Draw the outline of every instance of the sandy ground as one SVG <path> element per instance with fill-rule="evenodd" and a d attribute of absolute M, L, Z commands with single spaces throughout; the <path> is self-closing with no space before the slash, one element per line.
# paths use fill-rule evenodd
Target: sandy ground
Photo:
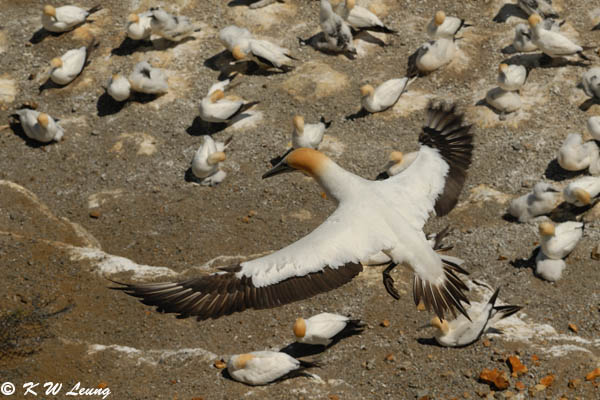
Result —
<path fill-rule="evenodd" d="M 512 42 L 513 27 L 524 20 L 514 15 L 504 23 L 491 22 L 504 1 L 371 0 L 371 5 L 387 24 L 400 30 L 397 36 L 378 36 L 388 44 L 383 47 L 357 39 L 358 59 L 323 54 L 299 45 L 297 37 L 307 38 L 318 32 L 318 2 L 293 0 L 256 11 L 222 0 L 174 1 L 167 9 L 191 16 L 203 30 L 173 48 L 158 39 L 152 47 L 123 48 L 125 15 L 162 2 L 106 0 L 92 22 L 74 31 L 33 44 L 28 41 L 40 27 L 41 1 L 1 0 L 3 19 L 0 26 L 0 124 L 7 124 L 13 111 L 26 101 L 62 120 L 66 140 L 43 147 L 24 139 L 17 126 L 0 131 L 0 382 L 13 382 L 21 399 L 24 382 L 63 382 L 60 398 L 79 381 L 83 388 L 108 388 L 112 399 L 247 399 L 500 398 L 600 398 L 597 385 L 584 377 L 600 365 L 600 300 L 597 262 L 589 256 L 600 240 L 598 211 L 587 212 L 585 236 L 568 259 L 563 279 L 553 285 L 534 276 L 529 258 L 537 243 L 537 220 L 522 225 L 503 218 L 511 197 L 525 193 L 541 178 L 561 187 L 580 174 L 563 173 L 554 160 L 563 139 L 571 132 L 584 132 L 587 117 L 600 114 L 599 104 L 583 111 L 578 107 L 588 99 L 576 86 L 585 67 L 571 65 L 533 70 L 523 91 L 524 109 L 502 121 L 488 107 L 476 105 L 495 84 L 498 63 L 513 56 L 500 52 Z M 262 181 L 270 159 L 288 148 L 293 114 L 301 114 L 311 123 L 322 115 L 333 121 L 322 149 L 346 169 L 365 177 L 376 177 L 391 150 L 414 151 L 427 102 L 433 97 L 457 102 L 474 126 L 477 148 L 459 206 L 445 218 L 432 218 L 425 230 L 434 233 L 449 224 L 455 229 L 447 241 L 454 245 L 453 254 L 466 260 L 473 302 L 485 301 L 498 285 L 502 303 L 522 305 L 524 310 L 499 325 L 505 331 L 463 349 L 445 349 L 431 344 L 432 331 L 416 329 L 429 321 L 431 314 L 417 311 L 412 303 L 410 271 L 399 268 L 393 273 L 402 298 L 396 302 L 382 288 L 380 267 L 370 268 L 342 289 L 273 310 L 249 311 L 213 321 L 181 320 L 157 313 L 120 292 L 109 290 L 106 277 L 128 281 L 165 280 L 207 273 L 218 267 L 283 247 L 314 229 L 334 208 L 313 181 L 297 173 Z M 295 72 L 241 77 L 233 93 L 249 101 L 260 100 L 251 117 L 213 135 L 219 140 L 234 136 L 224 167 L 229 176 L 217 188 L 203 187 L 185 177 L 204 130 L 197 122 L 198 103 L 219 74 L 206 61 L 224 50 L 216 38 L 219 29 L 233 22 L 289 48 L 299 60 Z M 365 320 L 369 328 L 316 356 L 323 365 L 313 376 L 255 388 L 225 379 L 213 363 L 240 352 L 281 348 L 292 342 L 291 326 L 296 317 L 325 311 L 341 313 Z M 424 25 L 438 8 L 475 24 L 463 33 L 458 58 L 446 68 L 416 81 L 391 111 L 351 121 L 344 118 L 359 110 L 358 87 L 404 76 L 407 57 L 425 40 Z M 119 110 L 106 104 L 103 86 L 113 72 L 127 72 L 142 59 L 168 71 L 170 93 L 151 102 L 132 102 Z M 92 33 L 100 42 L 83 74 L 65 88 L 51 88 L 39 93 L 39 79 L 50 59 L 84 43 Z M 598 44 L 600 34 L 589 30 L 600 20 L 600 9 L 585 1 L 554 0 L 567 22 L 562 29 L 583 44 Z M 484 368 L 500 370 L 508 380 L 508 389 L 500 391 L 477 379 Z M 512 377 L 507 358 L 517 354 L 529 372 Z M 91 7 L 95 1 L 81 1 L 79 5 Z"/>

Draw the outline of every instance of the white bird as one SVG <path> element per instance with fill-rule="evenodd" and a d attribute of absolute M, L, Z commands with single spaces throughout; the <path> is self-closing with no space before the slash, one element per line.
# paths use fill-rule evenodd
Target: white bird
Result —
<path fill-rule="evenodd" d="M 418 152 L 411 152 L 406 154 L 399 151 L 392 151 L 389 156 L 388 162 L 384 167 L 384 171 L 379 174 L 376 179 L 379 180 L 386 179 L 390 177 L 398 174 L 408 168 L 418 155 Z"/>
<path fill-rule="evenodd" d="M 557 225 L 551 222 L 546 221 L 539 224 L 539 232 L 541 240 L 541 250 L 547 258 L 554 259 L 563 259 L 573 250 L 583 235 L 583 223 L 575 221 L 564 222 Z"/>
<path fill-rule="evenodd" d="M 559 150 L 557 160 L 559 165 L 564 169 L 570 171 L 580 171 L 598 163 L 599 155 L 599 151 L 598 147 L 594 141 L 590 141 L 583 143 L 582 136 L 577 133 L 570 133 L 567 137 Z"/>
<path fill-rule="evenodd" d="M 443 320 L 445 311 L 467 313 L 461 303 L 469 303 L 462 290 L 469 290 L 455 273 L 467 273 L 457 265 L 446 264 L 427 241 L 422 229 L 432 211 L 441 216 L 450 212 L 457 203 L 471 161 L 473 136 L 453 107 L 448 109 L 443 106 L 429 105 L 426 125 L 418 138 L 421 144 L 417 158 L 405 171 L 387 180 L 375 181 L 364 179 L 344 169 L 319 151 L 307 148 L 294 149 L 282 161 L 262 176 L 268 178 L 285 172 L 302 171 L 314 178 L 338 205 L 336 211 L 311 233 L 286 247 L 265 256 L 220 269 L 217 273 L 177 282 L 138 284 L 124 284 L 119 288 L 130 295 L 143 298 L 144 304 L 157 306 L 159 311 L 180 313 L 180 317 L 196 316 L 200 320 L 219 317 L 250 308 L 261 309 L 277 307 L 337 288 L 350 281 L 363 270 L 361 261 L 381 250 L 391 258 L 394 266 L 401 263 L 414 270 L 413 292 L 415 304 L 423 303 Z"/>
<path fill-rule="evenodd" d="M 151 14 L 151 27 L 152 33 L 156 34 L 170 41 L 178 42 L 190 36 L 194 32 L 198 30 L 192 23 L 188 17 L 171 15 L 163 9 L 159 7 L 150 8 Z"/>
<path fill-rule="evenodd" d="M 398 32 L 385 26 L 385 25 L 377 16 L 377 15 L 368 9 L 357 5 L 355 0 L 341 0 L 337 5 L 334 10 L 349 26 L 357 31 L 369 31 L 393 34 Z"/>
<path fill-rule="evenodd" d="M 233 52 L 234 47 L 238 47 L 243 54 L 247 54 L 250 50 L 250 41 L 254 38 L 249 30 L 245 28 L 241 28 L 234 25 L 230 25 L 220 30 L 219 35 L 219 39 L 226 48 L 231 52 Z"/>
<path fill-rule="evenodd" d="M 85 22 L 88 16 L 102 9 L 101 5 L 97 5 L 87 10 L 74 6 L 69 5 L 58 7 L 54 7 L 51 5 L 45 5 L 43 9 L 42 22 L 44 29 L 51 32 L 65 32 L 71 30 L 76 26 Z"/>
<path fill-rule="evenodd" d="M 229 99 L 225 97 L 224 91 L 231 81 L 231 78 L 217 83 L 211 86 L 207 94 L 201 101 L 199 106 L 201 119 L 208 122 L 219 123 L 229 123 L 233 119 L 260 102 L 251 102 L 247 103 L 243 100 L 239 99 Z"/>
<path fill-rule="evenodd" d="M 585 60 L 589 60 L 583 53 L 584 48 L 576 44 L 559 32 L 556 32 L 549 30 L 544 26 L 542 18 L 537 14 L 532 14 L 528 20 L 531 29 L 532 37 L 532 42 L 546 55 L 550 57 L 556 57 L 572 55 L 576 54 Z"/>
<path fill-rule="evenodd" d="M 535 262 L 536 262 L 536 267 L 535 271 L 536 275 L 540 277 L 545 280 L 553 282 L 557 281 L 562 277 L 562 273 L 566 266 L 566 262 L 562 259 L 553 259 L 546 257 L 542 251 L 538 251 Z"/>
<path fill-rule="evenodd" d="M 62 138 L 64 133 L 63 129 L 52 117 L 45 113 L 27 109 L 22 109 L 16 111 L 26 136 L 43 143 L 48 143 L 52 141 L 60 141 Z"/>
<path fill-rule="evenodd" d="M 582 82 L 581 84 L 584 91 L 588 96 L 593 98 L 600 99 L 600 67 L 595 67 L 587 70 L 582 76 Z"/>
<path fill-rule="evenodd" d="M 443 37 L 433 41 L 426 42 L 409 57 L 408 62 L 407 76 L 410 77 L 416 76 L 420 74 L 427 74 L 432 72 L 451 62 L 456 54 L 456 46 L 453 39 L 443 38 Z"/>
<path fill-rule="evenodd" d="M 597 198 L 600 193 L 600 177 L 582 177 L 568 184 L 563 190 L 563 194 L 566 202 L 573 204 L 578 207 L 586 206 L 591 204 L 593 199 Z"/>
<path fill-rule="evenodd" d="M 122 75 L 118 74 L 114 74 L 110 79 L 107 86 L 107 93 L 115 100 L 119 102 L 125 101 L 130 97 L 131 91 L 131 85 L 128 79 Z"/>
<path fill-rule="evenodd" d="M 451 16 L 446 16 L 445 12 L 440 10 L 436 12 L 434 16 L 427 26 L 427 33 L 431 39 L 444 38 L 453 39 L 460 29 L 471 26 L 470 24 L 466 24 L 464 19 Z"/>
<path fill-rule="evenodd" d="M 528 25 L 521 23 L 515 27 L 515 37 L 513 41 L 513 46 L 517 52 L 532 52 L 537 50 L 538 48 L 532 41 L 532 34 L 530 29 Z M 561 27 L 565 21 L 559 21 L 552 19 L 545 19 L 543 22 L 544 29 L 549 30 L 555 32 L 559 32 Z"/>
<path fill-rule="evenodd" d="M 279 69 L 284 72 L 288 72 L 294 69 L 292 64 L 294 59 L 289 55 L 289 50 L 265 40 L 249 39 L 249 45 L 246 53 L 242 49 L 243 43 L 234 45 L 232 52 L 234 59 L 238 61 L 252 61 L 257 64 L 260 68 L 268 70 L 274 68 Z"/>
<path fill-rule="evenodd" d="M 521 65 L 508 65 L 502 62 L 499 66 L 499 71 L 498 75 L 497 82 L 500 88 L 506 91 L 515 91 L 520 89 L 524 85 L 528 75 L 528 72 L 525 66 Z"/>
<path fill-rule="evenodd" d="M 151 37 L 152 29 L 151 25 L 152 17 L 152 12 L 150 11 L 137 14 L 133 13 L 128 16 L 127 24 L 126 29 L 127 35 L 130 39 L 135 40 L 145 40 Z"/>
<path fill-rule="evenodd" d="M 323 138 L 325 131 L 331 125 L 331 121 L 326 122 L 323 116 L 319 123 L 311 124 L 305 124 L 304 118 L 297 114 L 293 119 L 292 146 L 294 148 L 301 148 L 301 147 L 317 149 Z"/>
<path fill-rule="evenodd" d="M 205 186 L 214 186 L 222 182 L 226 176 L 226 172 L 220 169 L 221 164 L 226 158 L 225 150 L 229 144 L 232 138 L 231 137 L 224 143 L 214 141 L 210 135 L 204 135 L 204 143 L 199 147 L 194 156 L 191 165 L 192 171 L 195 177 L 201 179 L 201 184 Z"/>
<path fill-rule="evenodd" d="M 132 89 L 137 92 L 142 93 L 158 95 L 166 93 L 168 90 L 168 83 L 166 73 L 161 69 L 152 67 L 148 62 L 143 61 L 136 64 L 132 72 L 128 78 Z"/>
<path fill-rule="evenodd" d="M 554 210 L 560 201 L 560 192 L 547 183 L 543 182 L 539 182 L 534 186 L 533 191 L 517 198 L 511 201 L 508 211 L 513 217 L 518 218 L 519 222 L 525 222 L 537 216 L 546 214 Z"/>
<path fill-rule="evenodd" d="M 353 43 L 353 37 L 349 25 L 337 14 L 333 10 L 329 0 L 320 0 L 320 23 L 325 39 L 324 45 L 326 50 L 340 52 L 348 52 L 351 54 L 356 54 L 356 50 Z"/>
<path fill-rule="evenodd" d="M 231 356 L 227 364 L 227 371 L 231 377 L 237 381 L 250 385 L 265 385 L 275 381 L 291 378 L 298 376 L 311 376 L 304 371 L 309 368 L 319 367 L 319 364 L 296 359 L 285 353 L 272 351 L 256 351 L 254 352 Z"/>
<path fill-rule="evenodd" d="M 396 104 L 400 97 L 406 90 L 408 86 L 415 78 L 410 79 L 406 77 L 399 79 L 392 79 L 384 82 L 375 89 L 374 87 L 368 84 L 363 86 L 360 88 L 362 108 L 371 113 L 375 113 L 384 111 Z"/>
<path fill-rule="evenodd" d="M 50 79 L 55 83 L 59 85 L 66 85 L 75 79 L 82 71 L 86 62 L 88 55 L 88 48 L 85 46 L 77 49 L 73 49 L 68 51 L 60 57 L 53 58 L 51 61 Z"/>
<path fill-rule="evenodd" d="M 593 116 L 588 119 L 586 123 L 587 129 L 590 134 L 594 139 L 595 140 L 600 141 L 600 116 Z"/>
<path fill-rule="evenodd" d="M 515 112 L 521 108 L 522 103 L 520 95 L 516 92 L 512 91 L 507 91 L 499 87 L 497 87 L 488 91 L 485 99 L 487 104 L 489 105 L 499 112 L 499 119 L 504 120 L 507 114 Z"/>
<path fill-rule="evenodd" d="M 510 305 L 496 306 L 495 304 L 499 291 L 499 287 L 493 294 L 487 303 L 479 307 L 471 306 L 468 311 L 470 320 L 463 315 L 460 315 L 452 321 L 442 320 L 438 317 L 433 318 L 430 325 L 438 329 L 434 337 L 437 343 L 442 346 L 449 347 L 464 347 L 474 343 L 484 334 L 490 331 L 496 333 L 500 332 L 492 326 L 500 320 L 510 316 L 521 310 L 521 306 Z"/>
<path fill-rule="evenodd" d="M 252 0 L 255 2 L 252 2 L 249 6 L 250 9 L 256 9 L 260 8 L 265 7 L 276 2 L 280 3 L 284 3 L 286 1 L 282 0 Z"/>
<path fill-rule="evenodd" d="M 518 0 L 517 5 L 528 15 L 537 14 L 543 17 L 544 19 L 549 18 L 559 18 L 558 14 L 553 10 L 552 5 L 552 0 Z"/>
<path fill-rule="evenodd" d="M 348 317 L 337 314 L 327 313 L 321 313 L 306 319 L 302 318 L 298 318 L 293 325 L 293 332 L 296 338 L 297 342 L 306 344 L 327 346 L 344 337 L 355 334 L 361 333 L 365 326 L 365 324 L 359 320 L 352 320 Z"/>

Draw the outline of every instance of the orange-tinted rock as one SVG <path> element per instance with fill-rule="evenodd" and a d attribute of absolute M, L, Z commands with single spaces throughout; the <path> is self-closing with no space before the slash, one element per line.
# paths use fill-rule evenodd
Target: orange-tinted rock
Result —
<path fill-rule="evenodd" d="M 592 381 L 596 379 L 596 378 L 600 376 L 600 367 L 595 369 L 586 375 L 586 377 L 585 377 L 587 381 Z"/>
<path fill-rule="evenodd" d="M 549 374 L 540 380 L 540 384 L 545 385 L 546 387 L 550 386 L 554 382 L 555 378 L 553 374 Z"/>
<path fill-rule="evenodd" d="M 484 368 L 479 377 L 480 380 L 496 389 L 501 390 L 508 389 L 509 383 L 503 372 L 502 372 L 495 368 L 491 370 Z"/>
<path fill-rule="evenodd" d="M 516 377 L 527 372 L 529 372 L 528 371 L 527 367 L 523 364 L 517 356 L 509 356 L 508 358 L 508 362 L 512 372 L 512 377 Z"/>

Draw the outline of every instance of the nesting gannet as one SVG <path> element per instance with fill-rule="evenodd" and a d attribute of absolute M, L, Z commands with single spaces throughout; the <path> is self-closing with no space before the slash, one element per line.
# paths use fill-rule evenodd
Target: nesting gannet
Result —
<path fill-rule="evenodd" d="M 54 7 L 51 5 L 45 5 L 43 9 L 42 22 L 44 29 L 51 32 L 63 32 L 68 31 L 85 22 L 88 16 L 102 9 L 101 5 L 97 5 L 87 10 L 74 6 L 69 5 L 58 7 Z"/>
<path fill-rule="evenodd" d="M 128 79 L 122 75 L 118 74 L 113 74 L 108 83 L 106 91 L 113 99 L 119 102 L 125 101 L 130 97 L 131 91 L 131 85 Z"/>
<path fill-rule="evenodd" d="M 532 42 L 531 37 L 531 31 L 527 25 L 520 23 L 515 28 L 515 36 L 513 42 L 513 46 L 517 52 L 532 52 L 538 49 L 536 45 Z"/>
<path fill-rule="evenodd" d="M 151 37 L 152 30 L 151 26 L 152 16 L 152 12 L 150 11 L 137 14 L 133 13 L 128 16 L 126 29 L 127 35 L 130 39 L 135 40 L 145 40 Z"/>
<path fill-rule="evenodd" d="M 166 93 L 168 90 L 168 85 L 166 73 L 161 69 L 152 67 L 148 62 L 143 61 L 136 64 L 131 74 L 129 75 L 128 79 L 133 90 L 140 93 L 153 94 L 157 95 Z"/>
<path fill-rule="evenodd" d="M 331 125 L 331 121 L 327 122 L 322 116 L 319 123 L 311 124 L 305 124 L 304 118 L 297 114 L 293 119 L 292 146 L 294 148 L 301 148 L 301 147 L 317 149 L 323 138 L 326 129 Z"/>
<path fill-rule="evenodd" d="M 600 99 L 600 67 L 595 67 L 587 70 L 582 76 L 582 80 L 581 85 L 584 91 L 588 96 L 593 98 Z"/>
<path fill-rule="evenodd" d="M 466 273 L 460 266 L 447 264 L 431 247 L 421 229 L 432 211 L 441 216 L 450 212 L 457 203 L 471 161 L 473 136 L 454 108 L 429 105 L 427 122 L 419 137 L 421 145 L 418 156 L 408 168 L 400 174 L 383 181 L 366 180 L 344 169 L 319 151 L 313 149 L 303 148 L 293 150 L 277 165 L 262 176 L 268 178 L 285 172 L 302 171 L 313 177 L 323 188 L 328 196 L 338 204 L 336 211 L 311 233 L 282 249 L 265 256 L 228 267 L 221 268 L 219 272 L 178 282 L 138 284 L 123 284 L 118 288 L 133 296 L 142 298 L 144 304 L 157 306 L 159 311 L 179 313 L 181 317 L 195 316 L 200 320 L 219 317 L 250 308 L 261 309 L 277 307 L 337 288 L 350 281 L 363 270 L 359 260 L 365 259 L 381 250 L 392 259 L 393 265 L 403 263 L 415 272 L 413 291 L 415 304 L 423 303 L 443 320 L 445 311 L 467 313 L 461 303 L 469 303 L 463 292 L 468 289 L 455 273 Z"/>
<path fill-rule="evenodd" d="M 52 141 L 60 141 L 64 133 L 63 129 L 52 117 L 45 113 L 29 109 L 22 109 L 16 111 L 26 136 L 39 142 L 48 143 Z"/>
<path fill-rule="evenodd" d="M 444 37 L 445 38 L 453 39 L 460 29 L 473 26 L 469 24 L 466 24 L 464 19 L 451 16 L 446 16 L 445 12 L 440 10 L 436 12 L 434 16 L 427 26 L 427 32 L 430 38 L 435 39 Z"/>
<path fill-rule="evenodd" d="M 597 198 L 600 193 L 600 177 L 582 177 L 568 184 L 563 190 L 565 201 L 579 207 L 590 205 L 593 199 Z"/>
<path fill-rule="evenodd" d="M 392 151 L 389 156 L 388 162 L 384 167 L 384 171 L 379 174 L 376 179 L 379 180 L 386 179 L 390 177 L 398 174 L 408 168 L 411 164 L 416 158 L 419 153 L 417 152 L 411 152 L 406 154 L 399 151 Z"/>
<path fill-rule="evenodd" d="M 583 60 L 589 60 L 583 53 L 584 48 L 576 44 L 559 32 L 547 30 L 542 22 L 542 18 L 537 14 L 532 14 L 528 20 L 531 30 L 532 36 L 531 38 L 534 45 L 546 55 L 550 57 L 557 57 L 578 54 Z"/>
<path fill-rule="evenodd" d="M 539 182 L 534 186 L 533 191 L 517 198 L 511 201 L 508 211 L 513 217 L 518 218 L 519 222 L 525 222 L 537 216 L 546 214 L 554 210 L 560 201 L 560 192 L 547 183 L 543 182 Z"/>
<path fill-rule="evenodd" d="M 369 31 L 393 34 L 398 32 L 386 26 L 373 12 L 366 8 L 356 5 L 356 0 L 341 0 L 334 9 L 335 13 L 342 17 L 343 20 L 353 29 L 357 31 Z"/>
<path fill-rule="evenodd" d="M 450 39 L 442 37 L 434 41 L 430 41 L 425 43 L 414 53 L 409 57 L 408 61 L 407 76 L 412 77 L 421 74 L 427 74 L 432 72 L 451 62 L 456 52 L 456 46 L 453 39 Z"/>
<path fill-rule="evenodd" d="M 348 24 L 337 14 L 333 10 L 329 0 L 320 0 L 320 25 L 323 31 L 325 38 L 325 42 L 317 42 L 317 46 L 322 46 L 321 48 L 329 51 L 340 52 L 348 52 L 351 54 L 356 54 L 356 50 L 353 43 L 352 33 Z"/>
<path fill-rule="evenodd" d="M 50 79 L 55 83 L 59 85 L 66 85 L 75 79 L 82 71 L 88 57 L 88 47 L 84 46 L 77 49 L 73 49 L 68 51 L 60 57 L 53 58 L 50 63 L 51 67 L 50 74 Z"/>
<path fill-rule="evenodd" d="M 303 371 L 309 368 L 319 367 L 319 364 L 296 359 L 285 353 L 272 351 L 256 351 L 250 353 L 235 355 L 230 358 L 227 364 L 227 371 L 231 377 L 237 381 L 250 385 L 265 385 L 275 381 L 301 376 L 311 376 Z"/>
<path fill-rule="evenodd" d="M 249 30 L 245 28 L 241 28 L 234 25 L 230 25 L 220 30 L 219 35 L 219 39 L 226 48 L 231 52 L 233 52 L 234 47 L 238 46 L 240 50 L 244 55 L 250 51 L 250 41 L 253 37 Z"/>
<path fill-rule="evenodd" d="M 220 169 L 221 163 L 226 159 L 225 150 L 231 140 L 231 136 L 225 143 L 214 141 L 210 135 L 204 135 L 204 143 L 199 147 L 194 156 L 191 165 L 192 171 L 195 177 L 201 179 L 201 184 L 207 186 L 214 186 L 222 182 L 226 176 L 226 172 Z"/>
<path fill-rule="evenodd" d="M 402 93 L 404 93 L 409 85 L 415 78 L 410 79 L 406 77 L 399 79 L 392 79 L 384 82 L 375 89 L 374 87 L 368 84 L 363 86 L 360 88 L 361 98 L 361 104 L 363 109 L 371 113 L 375 113 L 387 110 L 389 108 L 395 105 Z"/>
<path fill-rule="evenodd" d="M 442 346 L 449 347 L 464 347 L 474 343 L 484 334 L 489 330 L 493 329 L 493 325 L 500 320 L 510 316 L 521 310 L 521 306 L 510 305 L 496 306 L 495 304 L 499 291 L 499 287 L 493 294 L 487 303 L 479 307 L 470 307 L 468 311 L 470 317 L 469 321 L 464 315 L 460 315 L 452 321 L 442 320 L 438 317 L 433 318 L 430 325 L 438 329 L 434 337 L 437 343 Z M 493 331 L 498 333 L 498 330 Z"/>
<path fill-rule="evenodd" d="M 560 166 L 564 169 L 570 171 L 579 171 L 587 168 L 596 163 L 599 158 L 599 151 L 598 147 L 594 141 L 583 142 L 581 135 L 577 133 L 573 133 L 568 135 L 559 150 L 557 159 Z"/>
<path fill-rule="evenodd" d="M 556 225 L 552 222 L 544 221 L 539 226 L 539 232 L 541 240 L 541 250 L 547 258 L 554 259 L 563 259 L 573 250 L 583 235 L 583 223 L 575 221 L 569 221 Z"/>
<path fill-rule="evenodd" d="M 329 313 L 321 313 L 306 319 L 302 318 L 298 318 L 293 325 L 293 332 L 296 338 L 297 342 L 307 344 L 327 346 L 341 338 L 354 334 L 361 333 L 366 325 L 359 320 L 352 320 L 345 316 Z"/>
<path fill-rule="evenodd" d="M 549 18 L 559 18 L 558 14 L 553 10 L 552 5 L 552 0 L 518 0 L 517 5 L 528 15 L 537 14 L 543 17 L 544 19 Z"/>
<path fill-rule="evenodd" d="M 288 49 L 284 48 L 265 40 L 250 39 L 246 53 L 242 49 L 243 44 L 237 44 L 233 47 L 232 54 L 235 60 L 240 61 L 252 61 L 257 64 L 260 68 L 268 70 L 273 68 L 278 69 L 284 72 L 289 72 L 295 68 L 292 64 L 294 59 L 290 55 Z"/>
<path fill-rule="evenodd" d="M 600 141 L 600 116 L 592 116 L 586 121 L 586 125 L 587 129 L 590 134 L 595 140 Z"/>
<path fill-rule="evenodd" d="M 499 119 L 504 120 L 507 114 L 515 112 L 521 108 L 522 102 L 519 94 L 512 91 L 507 91 L 499 87 L 496 87 L 487 92 L 485 100 L 488 105 L 489 105 L 499 112 Z"/>
<path fill-rule="evenodd" d="M 197 30 L 188 17 L 184 16 L 176 16 L 170 14 L 160 7 L 150 8 L 151 14 L 151 27 L 152 33 L 156 34 L 170 41 L 177 42 L 183 40 Z"/>
<path fill-rule="evenodd" d="M 229 123 L 234 118 L 258 103 L 259 102 L 251 102 L 247 103 L 240 99 L 227 99 L 224 92 L 232 79 L 228 79 L 216 83 L 211 86 L 206 96 L 201 101 L 199 106 L 201 119 L 208 122 L 219 123 Z"/>
<path fill-rule="evenodd" d="M 521 65 L 509 65 L 502 63 L 499 66 L 497 82 L 500 88 L 506 91 L 515 91 L 520 89 L 524 84 L 528 76 L 528 72 L 525 66 Z"/>
<path fill-rule="evenodd" d="M 563 270 L 566 268 L 566 262 L 562 259 L 552 259 L 545 256 L 543 252 L 539 251 L 536 257 L 535 261 L 536 265 L 535 270 L 536 275 L 547 281 L 555 282 L 561 278 Z"/>

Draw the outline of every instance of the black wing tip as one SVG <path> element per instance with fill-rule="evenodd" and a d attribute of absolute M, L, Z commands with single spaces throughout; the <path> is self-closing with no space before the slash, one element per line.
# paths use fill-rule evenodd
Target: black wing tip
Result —
<path fill-rule="evenodd" d="M 510 305 L 505 305 L 503 306 L 494 306 L 494 311 L 495 309 L 497 313 L 503 314 L 502 315 L 501 319 L 503 319 L 511 316 L 520 311 L 520 310 L 524 308 L 522 306 Z"/>
<path fill-rule="evenodd" d="M 490 305 L 494 306 L 498 296 L 499 295 L 500 287 L 498 287 L 494 292 L 490 299 L 489 298 L 488 304 L 492 304 Z"/>
<path fill-rule="evenodd" d="M 324 365 L 323 364 L 321 361 L 317 360 L 313 361 L 309 361 L 298 359 L 297 359 L 300 363 L 301 368 L 304 370 L 311 368 L 320 368 Z"/>
<path fill-rule="evenodd" d="M 320 117 L 320 122 L 324 124 L 325 125 L 325 129 L 328 129 L 331 125 L 333 121 L 331 119 L 330 121 L 326 121 L 325 117 L 323 116 Z"/>

